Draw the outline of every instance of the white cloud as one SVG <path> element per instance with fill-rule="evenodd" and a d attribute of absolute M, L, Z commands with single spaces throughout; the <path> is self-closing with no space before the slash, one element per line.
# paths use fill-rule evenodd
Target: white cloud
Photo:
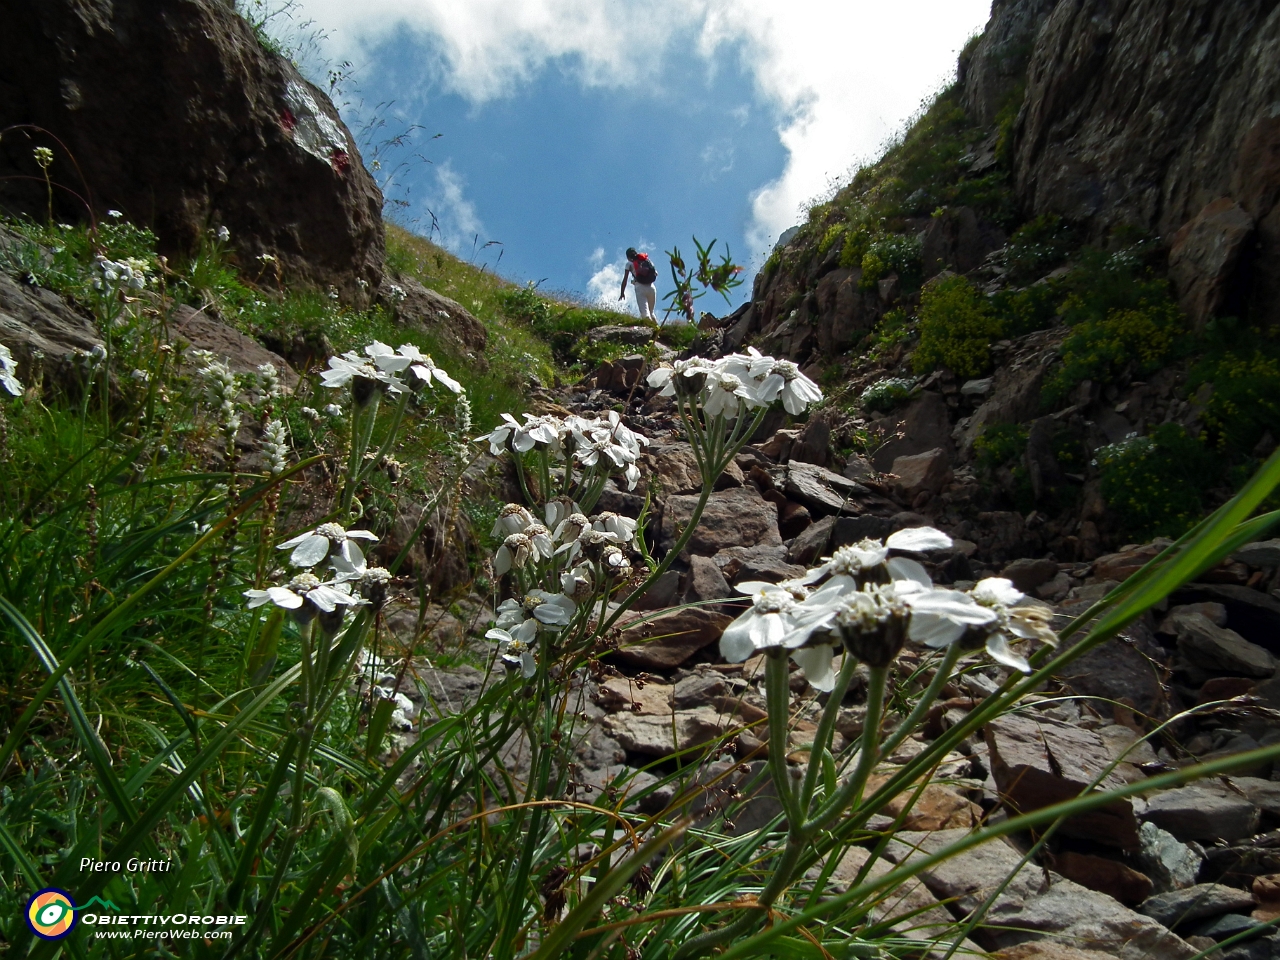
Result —
<path fill-rule="evenodd" d="M 476 104 L 503 96 L 551 64 L 570 71 L 586 86 L 624 87 L 661 81 L 663 60 L 677 43 L 696 48 L 676 50 L 681 57 L 694 53 L 708 61 L 724 49 L 737 50 L 762 102 L 783 117 L 776 133 L 789 155 L 781 177 L 754 192 L 748 236 L 755 256 L 763 252 L 785 228 L 799 219 L 805 202 L 824 192 L 857 161 L 871 158 L 951 72 L 959 48 L 985 21 L 991 0 L 787 0 L 643 0 L 464 0 L 301 0 L 304 11 L 343 45 L 342 55 L 360 61 L 359 51 L 405 28 L 430 38 L 440 57 L 439 81 Z M 644 24 L 634 24 L 637 9 L 643 11 Z"/>
<path fill-rule="evenodd" d="M 465 178 L 454 170 L 448 160 L 435 167 L 436 189 L 424 205 L 435 215 L 441 239 L 448 248 L 458 253 L 476 246 L 476 238 L 485 243 L 484 226 L 478 215 L 474 204 L 464 196 Z"/>
<path fill-rule="evenodd" d="M 588 261 L 590 268 L 593 272 L 587 284 L 587 293 L 590 300 L 602 308 L 620 312 L 625 312 L 638 316 L 638 311 L 633 297 L 628 297 L 623 304 L 618 301 L 618 291 L 621 285 L 626 263 L 625 254 L 619 254 L 617 259 L 609 262 L 605 261 L 605 250 L 601 247 L 596 247 Z"/>

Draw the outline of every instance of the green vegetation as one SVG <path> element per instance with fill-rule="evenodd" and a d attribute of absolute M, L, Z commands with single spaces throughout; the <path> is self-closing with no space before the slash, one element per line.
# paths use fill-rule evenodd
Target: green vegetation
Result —
<path fill-rule="evenodd" d="M 1016 284 L 1029 283 L 1040 278 L 1050 270 L 1064 263 L 1069 255 L 1079 246 L 1075 231 L 1061 218 L 1052 214 L 1045 214 L 1032 219 L 1017 229 L 1010 238 L 1006 247 L 1006 266 L 1009 272 L 1009 279 Z"/>
<path fill-rule="evenodd" d="M 919 286 L 921 267 L 921 240 L 915 236 L 889 235 L 870 242 L 861 259 L 862 276 L 860 282 L 860 287 L 867 290 L 874 289 L 879 280 L 892 273 L 897 273 L 903 289 L 914 289 Z"/>
<path fill-rule="evenodd" d="M 877 382 L 869 387 L 862 393 L 859 402 L 863 409 L 869 411 L 888 411 L 906 401 L 911 397 L 915 384 L 914 380 L 902 378 L 888 378 Z"/>
<path fill-rule="evenodd" d="M 980 468 L 991 471 L 1022 458 L 1026 448 L 1028 436 L 1026 429 L 1018 424 L 996 424 L 987 428 L 975 439 L 973 447 L 976 460 Z"/>
<path fill-rule="evenodd" d="M 925 373 L 940 365 L 963 377 L 976 377 L 990 371 L 990 344 L 1003 335 L 1003 325 L 987 298 L 962 276 L 949 276 L 927 286 L 921 296 L 919 327 L 920 341 L 912 361 L 916 373 Z"/>
<path fill-rule="evenodd" d="M 1207 490 L 1221 474 L 1221 464 L 1203 445 L 1176 424 L 1163 424 L 1146 437 L 1136 436 L 1095 450 L 1095 463 L 1101 475 L 1103 496 L 1122 524 L 1122 533 L 1141 542 L 1157 536 L 1179 537 L 1201 517 Z"/>

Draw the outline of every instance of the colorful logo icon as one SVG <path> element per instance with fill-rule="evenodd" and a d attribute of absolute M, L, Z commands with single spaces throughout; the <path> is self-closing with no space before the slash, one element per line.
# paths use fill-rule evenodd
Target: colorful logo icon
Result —
<path fill-rule="evenodd" d="M 27 910 L 27 920 L 33 932 L 39 937 L 49 940 L 58 940 L 68 935 L 74 927 L 77 919 L 75 905 L 68 893 L 55 888 L 46 888 L 37 892 L 29 902 Z"/>

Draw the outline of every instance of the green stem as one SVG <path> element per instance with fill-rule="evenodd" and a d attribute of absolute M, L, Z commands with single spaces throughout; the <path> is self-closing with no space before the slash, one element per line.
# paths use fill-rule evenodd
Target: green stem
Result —
<path fill-rule="evenodd" d="M 834 687 L 830 692 L 816 731 L 809 755 L 809 762 L 800 796 L 800 809 L 807 815 L 811 805 L 823 753 L 828 747 L 844 696 L 856 671 L 858 659 L 846 652 L 840 672 L 837 676 Z"/>
<path fill-rule="evenodd" d="M 789 671 L 789 656 L 785 650 L 778 648 L 768 650 L 766 658 L 766 692 L 769 736 L 768 761 L 775 788 L 788 820 L 789 832 L 793 835 L 803 827 L 803 812 L 799 806 L 790 779 L 787 765 L 788 739 L 788 724 L 790 708 Z"/>
<path fill-rule="evenodd" d="M 870 670 L 867 707 L 860 751 L 856 768 L 848 781 L 823 805 L 806 826 L 807 833 L 811 836 L 825 827 L 860 797 L 867 780 L 881 753 L 878 742 L 888 673 L 888 667 L 874 667 Z"/>

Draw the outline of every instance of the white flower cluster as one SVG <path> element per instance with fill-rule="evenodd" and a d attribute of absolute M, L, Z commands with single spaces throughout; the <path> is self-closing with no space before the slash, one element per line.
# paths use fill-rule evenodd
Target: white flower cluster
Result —
<path fill-rule="evenodd" d="M 279 476 L 286 469 L 289 447 L 284 422 L 279 419 L 273 419 L 268 422 L 264 430 L 263 443 L 263 450 L 271 476 Z"/>
<path fill-rule="evenodd" d="M 557 498 L 547 504 L 545 510 L 546 524 L 538 522 L 527 508 L 511 502 L 502 508 L 491 532 L 492 536 L 505 538 L 494 557 L 494 570 L 499 576 L 564 554 L 564 561 L 570 565 L 580 558 L 599 563 L 603 572 L 610 577 L 624 578 L 630 575 L 631 568 L 628 551 L 634 548 L 638 521 L 610 512 L 603 512 L 590 518 L 583 514 L 579 506 L 566 498 Z"/>
<path fill-rule="evenodd" d="M 284 585 L 244 591 L 250 609 L 270 603 L 292 611 L 301 622 L 320 614 L 340 614 L 346 608 L 371 604 L 377 610 L 385 601 L 391 574 L 383 567 L 368 567 L 357 540 L 376 542 L 379 538 L 368 530 L 348 530 L 336 523 L 324 523 L 278 545 L 277 549 L 291 549 L 290 562 L 305 571 L 296 575 Z M 311 570 L 327 560 L 332 578 L 323 581 Z M 359 588 L 360 594 L 353 593 L 353 585 Z"/>
<path fill-rule="evenodd" d="M 1136 432 L 1131 432 L 1123 440 L 1100 447 L 1095 452 L 1095 456 L 1091 461 L 1091 466 L 1095 467 L 1123 461 L 1134 461 L 1142 459 L 1155 450 L 1155 443 L 1152 438 L 1140 435 Z"/>
<path fill-rule="evenodd" d="M 434 363 L 431 357 L 410 344 L 404 344 L 395 350 L 383 343 L 375 341 L 364 348 L 364 357 L 353 351 L 329 359 L 329 369 L 321 373 L 322 386 L 337 389 L 351 383 L 354 389 L 363 386 L 394 394 L 403 392 L 407 384 L 399 378 L 402 373 L 409 377 L 409 388 L 432 387 L 437 381 L 456 394 L 462 394 L 462 386 Z"/>
<path fill-rule="evenodd" d="M 740 662 L 763 650 L 786 650 L 803 669 L 810 683 L 819 690 L 831 690 L 834 684 L 833 658 L 838 646 L 872 666 L 886 666 L 908 640 L 939 649 L 961 641 L 985 646 L 987 653 L 1000 664 L 1028 674 L 1031 669 L 1025 658 L 1011 649 L 1009 642 L 1032 638 L 1051 645 L 1057 644 L 1046 608 L 1023 604 L 1024 596 L 1005 578 L 982 579 L 969 592 L 934 586 L 923 566 L 909 557 L 894 556 L 895 552 L 924 552 L 951 546 L 952 540 L 941 532 L 925 526 L 897 532 L 884 541 L 867 540 L 838 549 L 827 561 L 801 578 L 777 584 L 745 581 L 736 588 L 753 599 L 753 605 L 726 629 L 720 641 L 721 654 L 730 662 Z"/>
<path fill-rule="evenodd" d="M 492 454 L 496 456 L 509 449 L 519 455 L 538 449 L 558 461 L 569 461 L 585 469 L 619 470 L 626 480 L 629 490 L 634 489 L 640 477 L 637 461 L 642 447 L 648 445 L 648 439 L 632 431 L 624 424 L 616 411 L 610 411 L 606 417 L 586 418 L 574 415 L 566 417 L 524 415 L 526 422 L 522 424 L 508 414 L 502 414 L 503 422 L 490 433 L 476 438 L 476 442 L 488 442 Z"/>
<path fill-rule="evenodd" d="M 23 392 L 23 385 L 17 378 L 17 362 L 13 357 L 11 351 L 7 346 L 0 344 L 0 384 L 11 396 L 21 396 Z"/>
<path fill-rule="evenodd" d="M 388 286 L 388 295 L 393 304 L 398 304 L 404 301 L 407 297 L 407 293 L 403 287 L 391 282 Z"/>
<path fill-rule="evenodd" d="M 253 396 L 253 402 L 257 405 L 284 396 L 287 392 L 280 378 L 279 371 L 272 363 L 263 363 L 257 367 Z"/>
<path fill-rule="evenodd" d="M 121 261 L 115 261 L 99 256 L 96 261 L 102 276 L 93 281 L 93 288 L 100 291 L 110 291 L 118 289 L 137 291 L 142 290 L 146 285 L 146 273 L 148 266 L 145 261 L 133 258 L 127 258 Z"/>
<path fill-rule="evenodd" d="M 219 421 L 229 433 L 239 429 L 241 418 L 236 402 L 240 391 L 239 376 L 232 371 L 227 363 L 216 358 L 210 350 L 193 351 L 193 356 L 201 365 L 197 371 L 197 375 L 203 383 L 206 402 L 218 412 Z"/>
<path fill-rule="evenodd" d="M 686 395 L 694 389 L 699 390 L 704 412 L 709 419 L 722 416 L 729 420 L 735 419 L 741 411 L 770 405 L 779 399 L 788 413 L 798 415 L 823 398 L 821 391 L 793 362 L 762 355 L 752 346 L 746 354 L 731 354 L 714 361 L 696 357 L 661 366 L 651 372 L 647 379 L 649 386 L 659 390 L 659 396 Z"/>

